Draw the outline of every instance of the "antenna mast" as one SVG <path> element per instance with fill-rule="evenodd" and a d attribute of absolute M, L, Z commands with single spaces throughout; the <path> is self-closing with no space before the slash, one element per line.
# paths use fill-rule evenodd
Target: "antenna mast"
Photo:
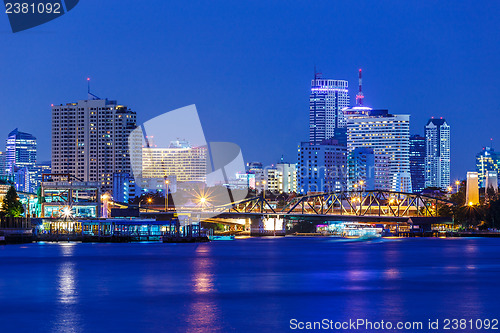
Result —
<path fill-rule="evenodd" d="M 363 105 L 363 101 L 364 97 L 362 90 L 362 69 L 359 69 L 359 91 L 356 96 L 356 105 L 361 106 Z"/>

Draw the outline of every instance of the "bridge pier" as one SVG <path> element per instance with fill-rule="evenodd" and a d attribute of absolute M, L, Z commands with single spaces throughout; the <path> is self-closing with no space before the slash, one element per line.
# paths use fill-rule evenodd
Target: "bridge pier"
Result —
<path fill-rule="evenodd" d="M 285 236 L 286 230 L 286 226 L 285 222 L 283 218 L 276 215 L 264 215 L 257 217 L 252 217 L 250 220 L 250 236 Z"/>

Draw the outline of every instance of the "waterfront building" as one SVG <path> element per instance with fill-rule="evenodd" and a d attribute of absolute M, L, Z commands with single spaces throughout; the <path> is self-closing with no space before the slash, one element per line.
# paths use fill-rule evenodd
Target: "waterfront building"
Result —
<path fill-rule="evenodd" d="M 201 147 L 192 147 L 188 141 L 177 140 L 171 142 L 169 148 L 144 147 L 142 155 L 142 178 L 152 178 L 163 179 L 166 177 L 176 176 L 177 182 L 206 182 L 207 168 L 207 149 L 205 146 Z"/>
<path fill-rule="evenodd" d="M 426 147 L 426 138 L 419 135 L 412 135 L 409 140 L 410 140 L 410 150 L 409 155 L 410 169 L 412 188 L 413 192 L 416 193 L 421 192 L 425 187 L 425 169 Z"/>
<path fill-rule="evenodd" d="M 130 156 L 128 144 L 128 138 L 130 134 L 136 127 L 136 112 L 132 111 L 126 106 L 118 104 L 115 100 L 101 99 L 89 93 L 89 99 L 76 102 L 52 106 L 52 173 L 67 174 L 87 182 L 97 182 L 101 184 L 103 192 L 113 192 L 113 174 L 118 173 L 131 173 Z"/>
<path fill-rule="evenodd" d="M 347 172 L 347 147 L 339 144 L 337 140 L 324 140 L 322 144 L 316 145 L 309 142 L 302 142 L 298 148 L 298 191 L 303 194 L 314 192 L 328 192 L 345 190 L 346 186 Z"/>
<path fill-rule="evenodd" d="M 348 153 L 348 184 L 347 186 L 349 191 L 358 190 L 390 190 L 392 187 L 392 179 L 390 178 L 389 167 L 389 157 L 381 154 L 376 154 L 372 148 L 356 148 Z"/>
<path fill-rule="evenodd" d="M 311 82 L 310 106 L 309 119 L 309 125 L 310 129 L 309 140 L 312 144 L 320 144 L 323 140 L 333 138 L 337 135 L 341 135 L 338 130 L 346 128 L 346 121 L 342 110 L 350 105 L 350 100 L 348 90 L 348 81 L 342 80 L 323 79 L 319 74 L 315 74 L 315 78 Z"/>
<path fill-rule="evenodd" d="M 44 175 L 41 185 L 40 195 L 41 209 L 41 217 L 63 217 L 68 218 L 72 217 L 93 218 L 100 217 L 101 199 L 101 183 L 97 182 L 79 181 L 70 176 L 60 176 L 52 174 L 53 175 Z"/>
<path fill-rule="evenodd" d="M 391 190 L 395 191 L 400 188 L 398 180 L 404 179 L 410 171 L 409 156 L 409 120 L 410 115 L 397 115 L 389 114 L 387 110 L 379 110 L 366 107 L 359 106 L 343 110 L 347 120 L 347 148 L 350 153 L 357 148 L 368 148 L 373 149 L 375 155 L 382 155 L 388 157 L 388 177 L 391 183 Z M 411 184 L 404 182 L 405 187 L 403 192 L 411 192 Z"/>
<path fill-rule="evenodd" d="M 495 172 L 498 174 L 500 171 L 500 154 L 494 151 L 493 147 L 483 147 L 482 151 L 476 155 L 476 171 L 478 172 L 479 182 L 481 187 L 485 187 L 485 182 L 486 176 L 488 172 Z"/>
<path fill-rule="evenodd" d="M 466 195 L 466 204 L 470 205 L 474 205 L 479 204 L 479 192 L 478 173 L 476 172 L 467 172 Z"/>
<path fill-rule="evenodd" d="M 444 119 L 437 119 L 431 118 L 425 127 L 426 147 L 426 153 L 425 164 L 426 168 L 425 173 L 425 187 L 434 187 L 446 189 L 450 184 L 450 127 Z"/>
<path fill-rule="evenodd" d="M 19 131 L 17 127 L 16 129 L 9 133 L 6 143 L 5 167 L 6 173 L 12 175 L 16 181 L 16 190 L 24 192 L 35 192 L 36 188 L 35 171 L 34 167 L 36 163 L 37 155 L 37 138 L 28 133 Z"/>

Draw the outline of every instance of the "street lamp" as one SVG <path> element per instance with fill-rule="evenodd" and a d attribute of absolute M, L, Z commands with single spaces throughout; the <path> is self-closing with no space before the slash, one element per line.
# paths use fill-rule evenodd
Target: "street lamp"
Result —
<path fill-rule="evenodd" d="M 262 180 L 263 190 L 263 198 L 265 201 L 266 190 L 266 186 L 265 188 L 266 182 L 265 180 Z"/>
<path fill-rule="evenodd" d="M 168 210 L 168 205 L 169 207 L 168 203 L 169 189 L 169 181 L 165 175 L 165 182 L 166 186 L 165 195 L 165 212 L 169 211 Z"/>
<path fill-rule="evenodd" d="M 459 190 L 460 181 L 458 179 L 455 183 L 455 184 L 457 188 L 457 194 Z"/>

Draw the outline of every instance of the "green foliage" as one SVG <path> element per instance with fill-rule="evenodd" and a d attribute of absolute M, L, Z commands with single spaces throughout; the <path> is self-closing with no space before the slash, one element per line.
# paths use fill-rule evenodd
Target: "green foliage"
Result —
<path fill-rule="evenodd" d="M 2 207 L 2 212 L 7 216 L 16 217 L 20 217 L 24 212 L 24 208 L 22 204 L 19 200 L 19 198 L 15 189 L 13 186 L 11 186 L 3 200 Z"/>

